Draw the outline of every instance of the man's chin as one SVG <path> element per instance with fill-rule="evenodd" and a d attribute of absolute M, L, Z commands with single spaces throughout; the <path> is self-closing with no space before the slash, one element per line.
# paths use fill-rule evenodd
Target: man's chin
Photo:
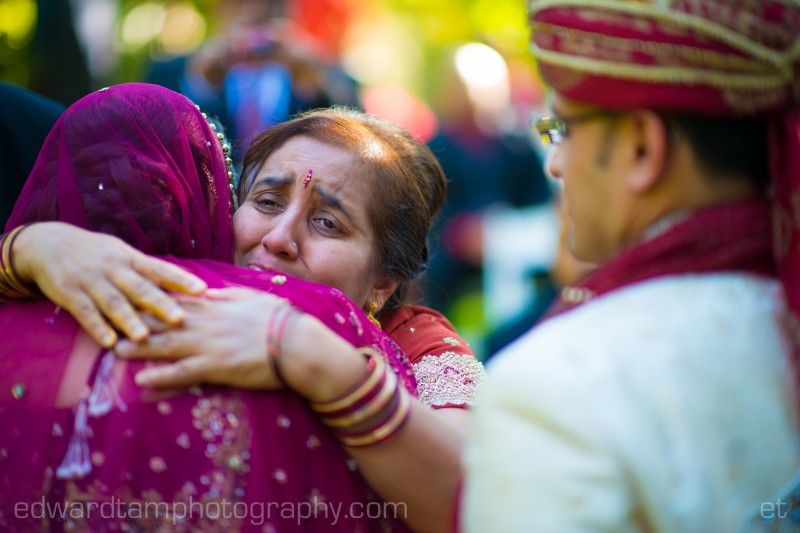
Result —
<path fill-rule="evenodd" d="M 595 250 L 583 243 L 575 236 L 574 232 L 571 232 L 567 239 L 567 247 L 573 257 L 579 261 L 588 263 L 597 264 L 602 262 L 602 258 L 599 258 L 600 254 Z"/>

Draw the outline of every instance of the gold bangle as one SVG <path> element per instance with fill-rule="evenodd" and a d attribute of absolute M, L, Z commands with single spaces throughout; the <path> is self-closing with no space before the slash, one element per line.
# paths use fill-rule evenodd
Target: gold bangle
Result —
<path fill-rule="evenodd" d="M 386 422 L 374 430 L 364 435 L 354 436 L 338 436 L 338 440 L 344 445 L 352 447 L 365 447 L 381 443 L 387 440 L 399 431 L 408 419 L 411 409 L 411 403 L 410 396 L 399 388 L 396 388 L 400 397 L 398 406 L 396 410 Z"/>
<path fill-rule="evenodd" d="M 381 389 L 372 400 L 367 403 L 350 414 L 343 416 L 335 417 L 321 417 L 320 421 L 328 427 L 337 428 L 348 428 L 353 427 L 362 422 L 375 415 L 385 408 L 395 391 L 397 386 L 397 380 L 393 372 L 387 372 L 386 379 Z"/>
<path fill-rule="evenodd" d="M 7 287 L 2 279 L 0 279 L 0 302 L 3 302 L 11 300 L 17 299 L 18 297 L 17 291 L 15 291 Z"/>
<path fill-rule="evenodd" d="M 19 280 L 16 275 L 13 268 L 13 260 L 11 250 L 14 242 L 16 238 L 27 225 L 23 225 L 16 228 L 3 237 L 2 244 L 0 248 L 0 277 L 4 283 L 6 290 L 6 294 L 10 291 L 12 296 L 21 297 L 36 297 L 35 293 Z"/>
<path fill-rule="evenodd" d="M 10 288 L 14 289 L 18 289 L 20 284 L 15 274 L 11 265 L 11 247 L 16 236 L 23 229 L 23 225 L 14 229 L 6 235 L 4 236 L 2 244 L 0 248 L 0 259 L 2 266 L 2 273 L 3 279 Z"/>
<path fill-rule="evenodd" d="M 312 403 L 310 407 L 314 411 L 321 414 L 331 413 L 340 410 L 349 406 L 361 399 L 365 394 L 375 386 L 384 371 L 385 365 L 381 356 L 374 349 L 365 347 L 358 349 L 358 352 L 375 361 L 375 366 L 365 381 L 354 390 L 338 400 L 320 403 Z"/>

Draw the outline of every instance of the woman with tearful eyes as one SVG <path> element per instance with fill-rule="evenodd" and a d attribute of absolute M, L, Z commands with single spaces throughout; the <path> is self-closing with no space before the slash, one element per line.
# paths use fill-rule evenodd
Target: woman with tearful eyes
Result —
<path fill-rule="evenodd" d="M 344 446 L 372 487 L 386 500 L 404 502 L 408 507 L 408 524 L 422 532 L 448 529 L 452 516 L 463 436 L 475 390 L 484 373 L 468 346 L 441 315 L 430 309 L 404 304 L 409 281 L 424 270 L 427 260 L 427 232 L 444 199 L 446 180 L 434 155 L 398 126 L 352 110 L 330 109 L 310 112 L 261 133 L 246 154 L 238 192 L 239 207 L 234 215 L 234 262 L 272 279 L 276 272 L 332 286 L 356 303 L 399 344 L 413 363 L 421 401 L 413 403 L 406 423 L 391 440 L 368 447 Z M 88 239 L 72 227 L 44 243 L 36 236 L 45 230 L 34 225 L 22 232 L 12 249 L 20 278 L 38 284 L 49 298 L 71 310 L 98 339 L 113 345 L 115 338 L 103 315 L 129 338 L 116 344 L 116 353 L 121 357 L 177 360 L 173 365 L 145 369 L 136 378 L 142 386 L 171 387 L 209 381 L 237 386 L 248 376 L 241 368 L 272 364 L 267 356 L 247 346 L 258 346 L 265 331 L 251 326 L 232 310 L 244 306 L 245 298 L 227 306 L 195 305 L 193 298 L 181 297 L 179 307 L 153 287 L 170 281 L 132 267 L 121 251 L 116 260 L 96 261 L 87 254 L 70 256 L 68 243 Z M 67 268 L 65 262 L 83 279 L 108 279 L 108 292 L 89 294 L 92 303 L 78 309 L 67 305 L 74 300 L 59 288 L 49 290 L 41 285 Z M 310 390 L 323 385 L 338 371 L 339 361 L 321 354 L 307 368 L 305 385 Z M 169 328 L 153 318 L 138 318 L 135 306 L 168 317 L 171 312 L 186 314 L 181 325 Z M 119 282 L 120 271 L 131 277 Z M 59 255 L 58 266 L 50 259 Z"/>

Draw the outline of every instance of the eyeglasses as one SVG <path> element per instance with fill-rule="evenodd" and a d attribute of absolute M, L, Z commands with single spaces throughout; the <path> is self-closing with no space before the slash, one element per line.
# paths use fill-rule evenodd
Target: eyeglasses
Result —
<path fill-rule="evenodd" d="M 533 131 L 545 147 L 558 144 L 564 139 L 568 137 L 569 132 L 568 127 L 588 121 L 619 116 L 618 112 L 603 110 L 598 110 L 568 117 L 551 115 L 532 115 L 531 120 L 531 126 Z"/>

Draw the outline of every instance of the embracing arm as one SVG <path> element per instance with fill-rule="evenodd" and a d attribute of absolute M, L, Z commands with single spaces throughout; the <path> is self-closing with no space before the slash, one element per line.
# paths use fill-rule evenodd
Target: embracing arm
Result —
<path fill-rule="evenodd" d="M 145 255 L 114 236 L 89 231 L 61 222 L 38 222 L 25 227 L 14 241 L 11 251 L 14 269 L 19 280 L 34 285 L 50 300 L 70 312 L 96 342 L 108 348 L 117 341 L 116 327 L 127 337 L 138 340 L 148 336 L 148 329 L 137 313 L 136 308 L 147 311 L 171 324 L 180 323 L 185 313 L 162 289 L 187 293 L 197 293 L 205 289 L 205 283 L 198 278 L 167 262 Z"/>
<path fill-rule="evenodd" d="M 137 382 L 145 386 L 172 387 L 204 382 L 259 389 L 272 389 L 280 386 L 268 357 L 267 334 L 271 315 L 277 306 L 286 306 L 285 301 L 272 295 L 240 289 L 207 291 L 205 298 L 179 298 L 188 316 L 180 328 L 153 334 L 144 343 L 120 342 L 117 346 L 118 355 L 128 358 L 176 359 L 175 364 L 148 368 L 137 375 Z M 453 522 L 454 505 L 460 473 L 460 456 L 468 413 L 462 409 L 442 409 L 436 412 L 412 400 L 410 413 L 404 426 L 390 440 L 364 448 L 345 447 L 346 451 L 355 459 L 363 476 L 385 501 L 398 504 L 386 508 L 418 531 L 449 531 Z M 365 377 L 366 361 L 360 352 L 313 316 L 298 313 L 290 316 L 283 333 L 278 361 L 285 384 L 313 404 L 324 403 L 343 396 Z"/>
<path fill-rule="evenodd" d="M 457 408 L 433 410 L 414 400 L 407 423 L 395 436 L 386 442 L 364 448 L 346 447 L 347 453 L 357 461 L 360 471 L 372 488 L 389 504 L 384 510 L 388 516 L 404 519 L 415 532 L 439 532 L 452 530 L 460 472 L 461 453 L 470 416 L 469 410 Z M 312 333 L 292 334 L 288 332 L 284 345 L 290 355 L 283 360 L 288 383 L 303 396 L 312 401 L 322 401 L 340 396 L 357 381 L 364 368 L 363 360 L 352 365 L 361 372 L 349 373 L 343 362 L 361 359 L 350 346 L 342 341 L 341 354 L 319 353 L 318 339 L 325 335 L 324 326 L 317 322 L 319 329 Z M 320 390 L 327 385 L 326 398 L 320 398 Z M 308 356 L 316 351 L 320 355 L 310 362 Z M 293 384 L 294 376 L 304 379 Z"/>
<path fill-rule="evenodd" d="M 395 438 L 385 443 L 369 448 L 347 448 L 348 452 L 358 463 L 361 473 L 377 493 L 387 502 L 403 503 L 408 509 L 407 523 L 414 531 L 423 532 L 452 531 L 455 515 L 455 504 L 461 472 L 461 456 L 470 415 L 465 409 L 450 408 L 433 411 L 419 403 L 415 403 L 407 424 Z M 402 518 L 403 506 L 398 506 L 398 516 Z"/>

